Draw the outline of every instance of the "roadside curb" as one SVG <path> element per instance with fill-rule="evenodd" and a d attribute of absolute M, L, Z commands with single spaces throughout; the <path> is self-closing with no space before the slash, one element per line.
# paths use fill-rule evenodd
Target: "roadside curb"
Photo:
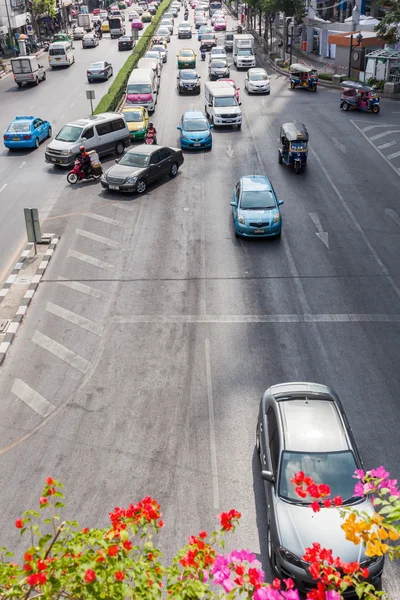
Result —
<path fill-rule="evenodd" d="M 60 239 L 59 237 L 52 234 L 43 234 L 42 238 L 50 240 L 49 246 L 44 255 L 43 259 L 40 263 L 24 296 L 17 310 L 14 318 L 10 323 L 7 328 L 4 341 L 0 343 L 0 366 L 3 364 L 8 350 L 15 338 L 22 321 L 42 278 Z M 33 243 L 28 243 L 22 253 L 18 261 L 0 291 L 0 304 L 15 281 L 19 272 L 23 266 L 33 247 Z"/>

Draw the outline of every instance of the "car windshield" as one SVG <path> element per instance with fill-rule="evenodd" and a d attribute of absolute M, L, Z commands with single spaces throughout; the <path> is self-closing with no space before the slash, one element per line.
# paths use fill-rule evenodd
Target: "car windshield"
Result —
<path fill-rule="evenodd" d="M 82 134 L 83 128 L 75 126 L 69 125 L 65 125 L 60 131 L 57 135 L 55 139 L 59 141 L 70 142 L 76 142 Z"/>
<path fill-rule="evenodd" d="M 318 484 L 323 483 L 329 485 L 331 490 L 331 497 L 340 496 L 344 499 L 351 499 L 354 495 L 354 481 L 353 476 L 354 472 L 357 467 L 353 453 L 348 450 L 339 452 L 313 453 L 304 454 L 299 452 L 291 452 L 287 451 L 283 452 L 280 472 L 279 491 L 279 496 L 294 501 L 299 504 L 310 504 L 310 498 L 301 499 L 296 493 L 295 488 L 290 480 L 294 477 L 295 473 L 302 471 L 312 478 Z"/>
<path fill-rule="evenodd" d="M 227 63 L 226 60 L 213 59 L 211 62 L 211 67 L 214 68 L 222 68 L 227 67 Z"/>
<path fill-rule="evenodd" d="M 8 129 L 9 132 L 29 132 L 30 130 L 30 123 L 28 122 L 22 122 L 18 121 L 20 122 L 15 122 L 11 123 Z"/>
<path fill-rule="evenodd" d="M 147 155 L 131 153 L 132 152 L 127 152 L 120 160 L 118 164 L 125 166 L 143 168 L 148 164 L 148 157 Z"/>
<path fill-rule="evenodd" d="M 268 190 L 260 191 L 256 191 L 250 190 L 248 191 L 243 191 L 241 196 L 240 207 L 243 209 L 253 210 L 258 209 L 262 210 L 275 208 L 276 206 L 275 200 L 272 192 Z"/>
<path fill-rule="evenodd" d="M 264 72 L 253 72 L 255 73 L 250 73 L 249 78 L 254 81 L 261 81 L 267 79 L 267 74 Z"/>
<path fill-rule="evenodd" d="M 141 84 L 137 83 L 135 84 L 128 84 L 127 89 L 127 93 L 130 94 L 151 94 L 152 90 L 150 84 Z"/>
<path fill-rule="evenodd" d="M 222 107 L 237 106 L 237 103 L 235 97 L 216 97 L 215 100 L 215 107 Z"/>
<path fill-rule="evenodd" d="M 291 142 L 291 148 L 294 150 L 299 150 L 297 151 L 305 150 L 306 148 L 306 142 L 302 141 L 295 141 Z"/>
<path fill-rule="evenodd" d="M 225 24 L 225 20 L 223 19 L 216 19 L 215 23 L 216 25 L 221 24 Z"/>
<path fill-rule="evenodd" d="M 186 131 L 192 132 L 197 131 L 203 131 L 208 129 L 208 122 L 207 120 L 203 118 L 199 119 L 187 119 L 183 121 L 183 129 Z"/>
<path fill-rule="evenodd" d="M 237 54 L 243 56 L 248 56 L 252 55 L 252 53 L 251 49 L 238 49 Z"/>
<path fill-rule="evenodd" d="M 139 122 L 143 121 L 143 114 L 138 111 L 134 111 L 130 112 L 125 112 L 123 113 L 126 122 Z"/>
<path fill-rule="evenodd" d="M 146 53 L 144 58 L 154 58 L 158 60 L 159 60 L 160 56 L 160 54 L 157 50 L 157 52 L 148 52 Z"/>
<path fill-rule="evenodd" d="M 212 48 L 211 53 L 211 55 L 222 55 L 220 54 L 226 55 L 225 49 L 216 47 L 217 48 Z"/>
<path fill-rule="evenodd" d="M 180 24 L 179 27 L 179 29 L 189 29 L 191 28 L 190 24 Z"/>
<path fill-rule="evenodd" d="M 205 40 L 214 40 L 214 35 L 209 33 L 205 33 L 204 35 L 203 33 L 202 39 Z"/>
<path fill-rule="evenodd" d="M 103 68 L 104 66 L 104 62 L 94 62 L 96 63 L 92 63 L 89 67 L 89 69 Z"/>
<path fill-rule="evenodd" d="M 168 28 L 160 28 L 157 33 L 160 35 L 165 35 L 169 34 L 169 32 Z"/>
<path fill-rule="evenodd" d="M 193 52 L 190 50 L 181 50 L 180 52 L 180 56 L 183 57 L 193 57 Z"/>
<path fill-rule="evenodd" d="M 181 71 L 180 72 L 180 78 L 184 80 L 188 80 L 197 79 L 197 74 L 195 71 L 189 70 L 183 70 Z"/>

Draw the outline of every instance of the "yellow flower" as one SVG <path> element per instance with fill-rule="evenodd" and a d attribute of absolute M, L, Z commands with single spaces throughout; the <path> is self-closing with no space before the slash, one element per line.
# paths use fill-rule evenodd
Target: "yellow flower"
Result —
<path fill-rule="evenodd" d="M 395 531 L 392 529 L 390 529 L 388 535 L 390 540 L 398 540 L 400 538 L 400 534 Z"/>
<path fill-rule="evenodd" d="M 384 540 L 388 538 L 388 534 L 385 528 L 384 527 L 380 527 L 377 531 L 377 536 L 382 540 Z"/>

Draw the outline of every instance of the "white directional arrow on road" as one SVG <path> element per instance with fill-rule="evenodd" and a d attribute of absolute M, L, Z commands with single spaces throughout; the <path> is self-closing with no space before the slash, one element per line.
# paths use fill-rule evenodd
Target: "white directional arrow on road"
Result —
<path fill-rule="evenodd" d="M 309 213 L 309 215 L 318 231 L 317 230 L 316 234 L 326 247 L 329 249 L 328 234 L 327 232 L 324 232 L 318 215 L 317 213 Z"/>
<path fill-rule="evenodd" d="M 392 209 L 387 208 L 386 207 L 385 212 L 396 224 L 400 226 L 400 218 L 396 211 L 395 211 Z"/>
<path fill-rule="evenodd" d="M 229 157 L 232 158 L 234 154 L 234 150 L 232 148 L 232 144 L 230 143 L 227 144 L 227 149 L 226 151 Z"/>

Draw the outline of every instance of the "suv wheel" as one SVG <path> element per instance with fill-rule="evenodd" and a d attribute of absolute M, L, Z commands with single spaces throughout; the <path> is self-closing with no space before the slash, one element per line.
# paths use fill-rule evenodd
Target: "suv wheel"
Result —
<path fill-rule="evenodd" d="M 117 143 L 115 147 L 115 152 L 118 156 L 119 155 L 123 154 L 125 147 L 125 146 L 124 142 L 121 141 Z"/>

